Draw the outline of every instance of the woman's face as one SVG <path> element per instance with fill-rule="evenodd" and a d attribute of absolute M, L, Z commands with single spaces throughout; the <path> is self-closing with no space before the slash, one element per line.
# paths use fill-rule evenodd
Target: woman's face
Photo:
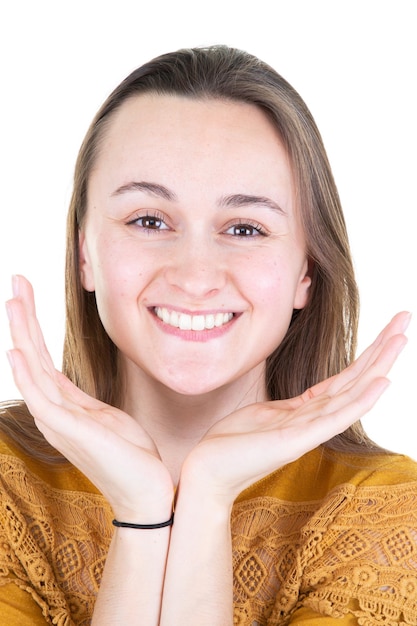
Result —
<path fill-rule="evenodd" d="M 127 100 L 114 116 L 106 133 L 89 183 L 87 216 L 81 235 L 81 270 L 84 289 L 95 291 L 99 313 L 106 331 L 119 349 L 131 377 L 136 373 L 182 394 L 202 394 L 232 383 L 246 386 L 256 381 L 263 387 L 264 360 L 281 342 L 288 328 L 293 310 L 305 307 L 310 286 L 303 233 L 296 213 L 292 173 L 287 155 L 274 128 L 262 111 L 252 105 L 215 100 L 201 101 L 172 96 L 146 95 Z"/>

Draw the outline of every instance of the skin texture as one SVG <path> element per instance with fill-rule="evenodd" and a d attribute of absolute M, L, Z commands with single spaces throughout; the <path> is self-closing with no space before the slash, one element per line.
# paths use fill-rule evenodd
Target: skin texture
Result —
<path fill-rule="evenodd" d="M 36 316 L 32 288 L 22 276 L 14 279 L 14 297 L 8 304 L 14 348 L 9 355 L 15 380 L 43 434 L 100 489 L 110 503 L 118 520 L 146 523 L 168 520 L 178 484 L 174 526 L 153 532 L 115 529 L 92 624 L 136 624 L 172 626 L 194 623 L 197 614 L 199 626 L 232 626 L 232 566 L 229 521 L 233 500 L 247 486 L 341 432 L 370 409 L 387 386 L 387 374 L 404 345 L 409 314 L 396 315 L 366 352 L 347 370 L 290 400 L 267 402 L 263 378 L 265 359 L 284 337 L 294 308 L 306 306 L 310 282 L 303 235 L 297 218 L 291 169 L 278 137 L 263 114 L 252 106 L 213 101 L 201 102 L 174 98 L 145 96 L 126 102 L 112 121 L 90 182 L 87 220 L 80 235 L 83 286 L 95 291 L 102 322 L 120 351 L 126 378 L 126 403 L 122 412 L 87 396 L 53 368 Z M 222 327 L 197 331 L 176 329 L 155 317 L 155 306 L 188 314 L 234 313 L 233 318 Z"/>
<path fill-rule="evenodd" d="M 201 102 L 172 97 L 145 96 L 128 101 L 117 114 L 107 135 L 89 186 L 87 221 L 82 234 L 83 282 L 86 289 L 95 291 L 101 318 L 107 331 L 123 354 L 130 383 L 134 386 L 146 376 L 179 393 L 190 395 L 206 393 L 232 383 L 238 386 L 242 396 L 254 378 L 263 394 L 262 363 L 285 336 L 294 308 L 302 308 L 307 301 L 310 279 L 307 273 L 304 239 L 294 204 L 292 174 L 287 156 L 270 122 L 254 106 L 213 101 Z M 150 312 L 156 306 L 187 313 L 236 313 L 228 332 L 218 337 L 216 332 L 179 332 L 171 336 Z M 164 197 L 157 189 L 133 188 L 133 183 L 143 181 L 169 189 L 172 198 Z M 245 206 L 233 206 L 245 195 L 270 199 L 269 204 L 247 200 Z"/>

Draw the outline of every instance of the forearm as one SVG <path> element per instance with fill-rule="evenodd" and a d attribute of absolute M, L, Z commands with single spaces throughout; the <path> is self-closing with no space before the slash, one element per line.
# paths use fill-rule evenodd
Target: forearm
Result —
<path fill-rule="evenodd" d="M 161 626 L 182 626 L 196 623 L 200 626 L 233 626 L 233 599 L 232 586 L 233 580 L 230 523 L 230 506 L 219 503 L 207 496 L 201 488 L 189 488 L 182 483 L 175 511 L 175 522 L 172 530 L 162 604 Z"/>
<path fill-rule="evenodd" d="M 171 527 L 165 527 L 160 529 L 144 530 L 125 528 L 116 528 L 107 558 L 102 580 L 94 611 L 92 626 L 123 626 L 127 625 L 154 626 L 159 626 L 162 594 L 170 536 Z"/>

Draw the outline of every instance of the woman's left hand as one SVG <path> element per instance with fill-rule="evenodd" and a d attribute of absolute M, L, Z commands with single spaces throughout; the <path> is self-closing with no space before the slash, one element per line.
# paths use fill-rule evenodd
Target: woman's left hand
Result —
<path fill-rule="evenodd" d="M 206 495 L 210 494 L 230 505 L 240 492 L 254 482 L 282 466 L 296 459 L 345 430 L 370 410 L 389 384 L 386 376 L 407 341 L 404 334 L 410 318 L 409 313 L 398 313 L 360 357 L 342 372 L 314 386 L 295 398 L 249 405 L 223 418 L 210 429 L 185 461 L 181 477 L 181 484 L 190 482 Z"/>

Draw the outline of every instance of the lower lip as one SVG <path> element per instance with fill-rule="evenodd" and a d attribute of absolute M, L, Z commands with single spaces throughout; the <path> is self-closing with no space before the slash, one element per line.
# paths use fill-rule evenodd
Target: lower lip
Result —
<path fill-rule="evenodd" d="M 166 333 L 177 337 L 185 341 L 202 342 L 206 342 L 223 336 L 230 331 L 239 316 L 235 314 L 230 321 L 220 327 L 215 327 L 212 329 L 207 329 L 199 331 L 189 330 L 183 330 L 165 323 L 150 309 L 149 309 L 152 316 L 159 328 Z"/>

